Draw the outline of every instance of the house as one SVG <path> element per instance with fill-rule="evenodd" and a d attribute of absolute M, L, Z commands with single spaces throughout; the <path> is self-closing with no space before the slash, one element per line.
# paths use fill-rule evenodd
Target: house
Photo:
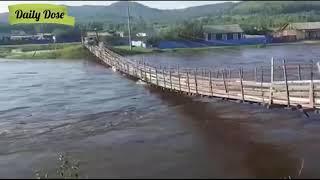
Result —
<path fill-rule="evenodd" d="M 27 35 L 25 31 L 21 30 L 11 30 L 11 35 L 22 36 Z"/>
<path fill-rule="evenodd" d="M 5 41 L 10 40 L 10 33 L 1 33 L 0 31 L 0 41 Z"/>
<path fill-rule="evenodd" d="M 99 32 L 91 31 L 93 32 L 88 32 L 85 34 L 89 37 L 96 37 L 97 33 L 98 35 L 98 37 L 107 36 L 112 36 L 112 34 L 108 32 Z"/>
<path fill-rule="evenodd" d="M 52 40 L 53 39 L 53 35 L 50 33 L 37 33 L 37 35 L 35 35 L 35 38 L 38 40 Z"/>
<path fill-rule="evenodd" d="M 122 31 L 117 31 L 114 33 L 120 37 L 124 37 L 124 32 Z"/>
<path fill-rule="evenodd" d="M 146 48 L 146 43 L 144 41 L 140 40 L 132 40 L 131 43 L 132 46 L 137 47 L 141 47 Z"/>
<path fill-rule="evenodd" d="M 278 39 L 282 41 L 287 41 L 306 40 L 313 40 L 320 39 L 320 22 L 301 22 L 299 23 L 288 23 L 283 26 L 277 31 L 273 34 L 273 38 Z"/>
<path fill-rule="evenodd" d="M 206 41 L 215 40 L 236 40 L 245 38 L 244 36 L 244 32 L 238 24 L 234 24 L 230 25 L 204 25 L 203 28 L 204 33 L 204 37 Z"/>
<path fill-rule="evenodd" d="M 139 37 L 147 37 L 147 34 L 145 33 L 139 32 L 141 33 L 137 33 L 136 36 Z"/>
<path fill-rule="evenodd" d="M 35 39 L 35 36 L 33 35 L 11 35 L 10 38 L 10 40 L 16 41 L 19 40 L 31 40 Z"/>
<path fill-rule="evenodd" d="M 24 32 L 25 31 L 19 30 L 13 30 L 11 31 L 10 40 L 30 40 L 34 39 L 34 36 L 33 35 L 29 35 Z"/>

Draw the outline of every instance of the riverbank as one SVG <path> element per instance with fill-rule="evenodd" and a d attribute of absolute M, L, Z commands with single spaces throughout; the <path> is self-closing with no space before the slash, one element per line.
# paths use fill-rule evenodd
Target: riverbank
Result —
<path fill-rule="evenodd" d="M 0 45 L 0 58 L 15 59 L 77 59 L 82 58 L 88 56 L 89 54 L 81 45 L 80 43 L 59 43 L 55 44 L 36 44 L 14 45 Z M 178 53 L 189 52 L 198 52 L 211 50 L 234 49 L 251 48 L 255 48 L 259 49 L 261 48 L 265 48 L 269 46 L 278 46 L 312 44 L 320 44 L 320 41 L 299 41 L 301 42 L 279 43 L 252 45 L 214 46 L 201 47 L 193 48 L 182 48 L 162 49 L 150 48 L 134 47 L 130 50 L 129 46 L 116 46 L 112 47 L 113 51 L 123 56 L 130 56 L 134 55 L 155 53 L 166 52 L 174 52 Z"/>
<path fill-rule="evenodd" d="M 131 55 L 144 54 L 148 53 L 163 52 L 162 50 L 148 48 L 136 47 L 132 47 L 132 50 L 130 50 L 130 47 L 126 45 L 123 46 L 114 46 L 113 45 L 112 50 L 115 52 L 119 54 L 124 56 L 127 55 Z"/>
<path fill-rule="evenodd" d="M 240 46 L 212 46 L 193 48 L 179 48 L 163 49 L 147 48 L 137 47 L 133 47 L 131 51 L 129 47 L 130 46 L 116 46 L 112 47 L 112 50 L 117 53 L 121 55 L 126 56 L 142 54 L 158 53 L 165 52 L 183 52 L 190 51 L 188 52 L 204 51 L 212 49 L 222 49 L 241 48 L 262 48 L 267 47 L 264 45 L 244 45 Z"/>
<path fill-rule="evenodd" d="M 231 49 L 252 48 L 257 48 L 257 49 L 270 47 L 271 46 L 278 46 L 297 45 L 320 44 L 320 41 L 316 40 L 312 41 L 307 41 L 292 42 L 284 43 L 274 43 L 266 44 L 246 45 L 238 45 L 218 46 L 197 47 L 195 48 L 180 48 L 160 49 L 154 49 L 148 48 L 134 47 L 130 52 L 129 46 L 117 46 L 113 47 L 113 50 L 118 53 L 125 56 L 125 55 L 130 56 L 130 55 L 145 54 L 149 53 L 168 52 L 178 52 L 176 53 L 183 52 L 195 52 L 212 50 Z"/>
<path fill-rule="evenodd" d="M 62 43 L 60 44 L 50 44 L 42 45 L 44 44 L 35 45 L 31 45 L 25 46 L 27 45 L 17 46 L 0 46 L 0 58 L 13 59 L 77 59 L 82 58 L 90 54 L 83 48 L 81 44 L 77 43 Z"/>

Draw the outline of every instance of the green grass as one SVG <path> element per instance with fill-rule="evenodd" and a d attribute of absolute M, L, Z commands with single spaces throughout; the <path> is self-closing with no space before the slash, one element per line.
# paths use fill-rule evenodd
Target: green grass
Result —
<path fill-rule="evenodd" d="M 67 47 L 70 45 L 58 44 L 50 44 L 48 45 L 37 45 L 23 46 L 20 48 L 22 52 L 25 52 L 39 50 L 49 50 L 53 49 L 52 50 L 56 48 L 57 49 L 61 49 L 65 47 Z"/>
<path fill-rule="evenodd" d="M 89 55 L 89 52 L 85 49 L 79 44 L 57 44 L 56 47 L 53 45 L 37 45 L 18 47 L 0 47 L 0 57 L 2 58 L 15 59 L 80 59 Z M 13 49 L 17 49 L 21 51 L 19 52 L 12 52 Z"/>
<path fill-rule="evenodd" d="M 10 54 L 11 50 L 11 48 L 0 48 L 0 58 L 4 58 Z"/>
<path fill-rule="evenodd" d="M 113 49 L 112 50 L 117 53 L 121 55 L 129 55 L 142 54 L 156 52 L 156 50 L 148 48 L 136 47 L 132 47 L 132 49 L 131 51 L 129 46 L 115 46 L 111 48 Z"/>

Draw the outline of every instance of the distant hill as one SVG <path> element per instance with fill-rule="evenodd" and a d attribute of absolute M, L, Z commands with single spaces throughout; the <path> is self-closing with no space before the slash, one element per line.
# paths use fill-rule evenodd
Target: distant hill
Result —
<path fill-rule="evenodd" d="M 286 14 L 297 13 L 313 11 L 319 11 L 320 9 L 320 1 L 244 1 L 246 2 L 241 2 L 236 5 L 231 9 L 230 9 L 229 13 L 240 15 L 249 14 L 267 14 L 271 15 L 278 14 Z"/>
<path fill-rule="evenodd" d="M 162 10 L 153 8 L 134 2 L 129 2 L 130 6 L 130 12 L 133 19 L 139 19 L 140 17 L 147 22 L 156 23 L 154 22 L 163 23 L 173 23 L 178 21 L 201 17 L 211 17 L 224 15 L 235 16 L 242 16 L 255 14 L 260 15 L 290 14 L 295 13 L 313 12 L 318 13 L 320 10 L 320 1 L 244 1 L 238 3 L 228 2 L 192 7 L 183 9 L 167 10 Z M 124 1 L 120 1 L 107 6 L 69 6 L 69 15 L 76 17 L 76 22 L 91 22 L 93 21 L 107 23 L 127 23 L 127 8 L 128 2 Z M 8 13 L 0 13 L 0 23 L 8 23 Z"/>
<path fill-rule="evenodd" d="M 148 7 L 139 3 L 133 2 L 129 2 L 130 10 L 130 14 L 133 19 L 141 17 L 147 22 L 170 23 L 182 20 L 186 20 L 190 18 L 194 18 L 204 16 L 213 16 L 223 12 L 223 11 L 228 9 L 235 4 L 231 2 L 214 4 L 187 8 L 183 9 L 169 10 L 162 10 Z M 108 23 L 127 23 L 127 8 L 128 2 L 121 1 L 112 4 L 108 6 L 93 6 L 89 5 L 81 6 L 68 6 L 69 15 L 76 17 L 76 22 L 90 22 L 92 21 Z M 8 13 L 0 13 L 0 23 L 8 23 Z"/>
<path fill-rule="evenodd" d="M 0 13 L 0 23 L 8 23 L 8 13 Z"/>
<path fill-rule="evenodd" d="M 129 2 L 130 10 L 130 14 L 133 18 L 137 18 L 142 17 L 145 21 L 150 22 L 167 23 L 171 23 L 182 20 L 186 20 L 190 18 L 194 18 L 204 16 L 213 16 L 231 8 L 235 4 L 231 2 L 200 6 L 187 8 L 183 9 L 169 10 L 162 10 L 148 7 L 136 2 Z M 127 10 L 128 2 L 121 1 L 112 4 L 108 6 L 84 6 L 78 7 L 72 6 L 68 7 L 70 15 L 75 16 L 78 22 L 86 22 L 94 20 L 102 22 L 123 23 L 127 23 Z"/>

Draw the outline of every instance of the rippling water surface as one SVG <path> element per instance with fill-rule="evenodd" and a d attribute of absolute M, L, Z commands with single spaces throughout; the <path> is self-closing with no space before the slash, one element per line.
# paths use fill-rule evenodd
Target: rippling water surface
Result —
<path fill-rule="evenodd" d="M 309 119 L 299 112 L 280 109 L 268 109 L 252 104 L 240 104 L 213 99 L 179 96 L 143 85 L 90 60 L 10 60 L 0 59 L 0 177 L 18 178 L 27 177 L 34 178 L 36 169 L 48 172 L 49 177 L 56 177 L 55 172 L 58 167 L 57 160 L 57 153 L 67 153 L 74 159 L 80 161 L 80 176 L 92 178 L 112 177 L 119 178 L 157 177 L 170 178 L 196 178 L 269 177 L 278 178 L 297 175 L 301 166 L 301 162 L 304 161 L 301 177 L 319 177 L 320 120 L 318 115 L 311 114 Z"/>

